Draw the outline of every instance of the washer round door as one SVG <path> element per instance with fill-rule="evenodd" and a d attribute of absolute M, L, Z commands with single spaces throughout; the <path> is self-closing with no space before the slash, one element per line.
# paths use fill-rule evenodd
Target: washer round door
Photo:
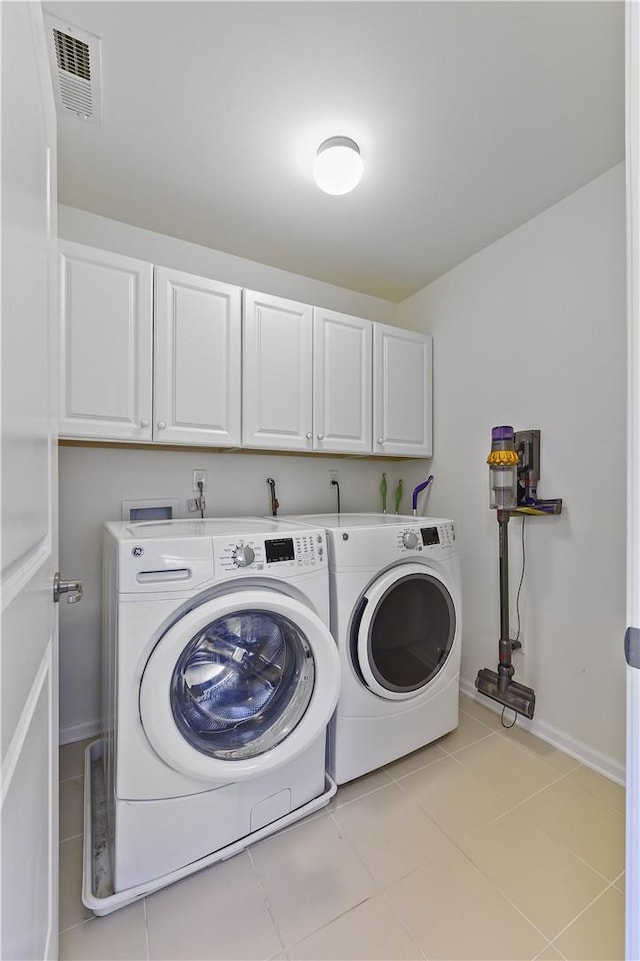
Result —
<path fill-rule="evenodd" d="M 456 612 L 451 590 L 435 572 L 420 565 L 410 564 L 393 568 L 374 581 L 363 594 L 352 629 L 352 655 L 355 667 L 365 685 L 376 694 L 387 699 L 408 699 L 420 694 L 434 680 L 446 663 L 455 640 L 457 625 Z"/>
<path fill-rule="evenodd" d="M 177 620 L 160 638 L 146 664 L 140 684 L 140 716 L 145 733 L 157 754 L 169 765 L 184 774 L 219 784 L 242 780 L 275 769 L 299 754 L 324 730 L 337 703 L 340 675 L 338 652 L 328 629 L 314 612 L 295 599 L 271 591 L 250 590 L 214 597 Z"/>

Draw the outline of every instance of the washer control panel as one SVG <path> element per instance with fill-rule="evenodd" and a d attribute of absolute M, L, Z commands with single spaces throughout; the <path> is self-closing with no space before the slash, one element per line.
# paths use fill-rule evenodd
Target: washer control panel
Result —
<path fill-rule="evenodd" d="M 214 562 L 217 570 L 226 573 L 260 571 L 275 574 L 286 571 L 293 572 L 303 572 L 307 569 L 315 569 L 326 565 L 326 546 L 324 533 L 319 531 L 295 533 L 284 536 L 255 536 L 231 538 L 223 537 L 213 539 Z"/>

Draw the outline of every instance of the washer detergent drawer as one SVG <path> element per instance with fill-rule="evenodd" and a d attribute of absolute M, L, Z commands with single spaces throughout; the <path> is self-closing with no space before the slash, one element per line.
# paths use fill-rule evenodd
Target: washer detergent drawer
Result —
<path fill-rule="evenodd" d="M 177 538 L 157 543 L 150 539 L 121 543 L 119 547 L 119 582 L 118 589 L 121 594 L 161 593 L 165 594 L 172 591 L 187 591 L 198 588 L 211 581 L 214 576 L 214 562 L 211 538 Z"/>

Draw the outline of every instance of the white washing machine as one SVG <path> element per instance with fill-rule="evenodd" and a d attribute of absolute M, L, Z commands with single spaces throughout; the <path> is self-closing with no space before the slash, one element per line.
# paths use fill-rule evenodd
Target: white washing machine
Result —
<path fill-rule="evenodd" d="M 400 516 L 391 514 L 301 515 L 285 519 L 327 529 L 332 632 L 339 648 L 342 680 L 337 709 L 329 730 L 329 771 L 340 785 L 407 754 L 453 730 L 458 723 L 461 646 L 461 576 L 455 524 L 449 519 Z"/>
<path fill-rule="evenodd" d="M 194 870 L 237 851 L 239 838 L 250 842 L 327 803 L 336 787 L 326 776 L 326 729 L 338 698 L 341 666 L 330 630 L 326 540 L 324 529 L 299 529 L 276 520 L 234 518 L 140 523 L 106 523 L 104 535 L 103 711 L 105 724 L 104 775 L 114 893 L 153 883 L 151 890 L 175 878 L 176 869 Z"/>

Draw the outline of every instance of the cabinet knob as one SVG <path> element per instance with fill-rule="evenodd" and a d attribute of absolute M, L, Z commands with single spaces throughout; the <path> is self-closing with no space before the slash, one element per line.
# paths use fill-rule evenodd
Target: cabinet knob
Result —
<path fill-rule="evenodd" d="M 142 419 L 140 423 L 140 427 L 143 428 L 148 428 L 150 425 L 150 421 L 147 419 Z"/>
<path fill-rule="evenodd" d="M 377 443 L 378 445 L 382 445 L 383 443 L 383 438 L 377 438 Z"/>
<path fill-rule="evenodd" d="M 157 424 L 158 430 L 162 430 L 166 429 L 167 425 L 165 421 L 159 421 Z"/>
<path fill-rule="evenodd" d="M 321 441 L 324 439 L 324 434 L 320 433 L 317 434 L 317 438 L 320 442 Z"/>
<path fill-rule="evenodd" d="M 312 440 L 313 434 L 312 436 L 312 432 L 307 432 L 306 435 L 306 439 L 311 440 Z"/>

